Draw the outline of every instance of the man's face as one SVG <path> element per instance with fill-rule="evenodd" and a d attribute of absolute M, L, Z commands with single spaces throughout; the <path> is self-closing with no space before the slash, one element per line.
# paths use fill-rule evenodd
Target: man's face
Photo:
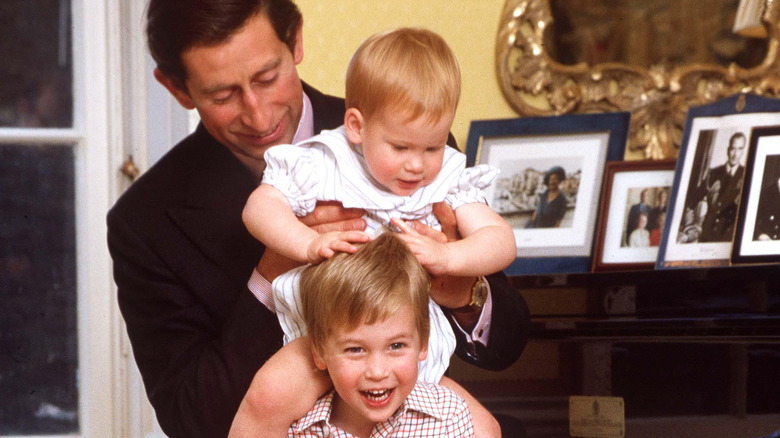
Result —
<path fill-rule="evenodd" d="M 184 107 L 197 110 L 206 129 L 257 175 L 265 168 L 263 153 L 272 146 L 292 142 L 302 113 L 302 86 L 295 67 L 303 58 L 301 28 L 297 32 L 295 48 L 292 52 L 286 44 L 279 39 L 265 14 L 261 13 L 249 19 L 245 25 L 227 41 L 213 46 L 195 46 L 182 54 L 182 60 L 187 72 L 186 91 L 167 87 Z"/>
<path fill-rule="evenodd" d="M 735 137 L 731 142 L 729 146 L 727 151 L 728 155 L 728 159 L 729 165 L 734 166 L 738 165 L 746 144 L 746 141 L 744 137 Z"/>

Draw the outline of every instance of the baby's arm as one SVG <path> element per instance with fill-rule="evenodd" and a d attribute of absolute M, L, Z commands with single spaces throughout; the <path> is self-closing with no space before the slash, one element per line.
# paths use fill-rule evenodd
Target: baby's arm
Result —
<path fill-rule="evenodd" d="M 261 184 L 250 196 L 244 209 L 242 217 L 247 228 L 252 235 L 273 250 L 286 257 L 300 262 L 317 263 L 339 251 L 344 252 L 353 252 L 357 249 L 352 243 L 365 242 L 371 239 L 368 234 L 359 231 L 329 232 L 320 234 L 303 224 L 293 212 L 288 200 L 280 190 L 268 184 Z"/>
<path fill-rule="evenodd" d="M 458 228 L 463 239 L 446 243 L 441 243 L 415 232 L 407 225 L 394 219 L 393 221 L 403 232 L 401 236 L 424 267 L 431 273 L 437 275 L 476 276 L 487 275 L 502 270 L 516 259 L 516 245 L 513 230 L 506 221 L 486 204 L 474 202 L 463 205 L 455 210 Z"/>

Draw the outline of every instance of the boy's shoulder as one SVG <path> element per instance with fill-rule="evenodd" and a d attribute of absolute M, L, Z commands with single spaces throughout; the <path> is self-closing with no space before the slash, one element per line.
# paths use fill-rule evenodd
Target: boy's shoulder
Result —
<path fill-rule="evenodd" d="M 428 382 L 424 382 L 418 381 L 413 389 L 407 398 L 407 407 L 439 418 L 445 418 L 466 408 L 466 401 L 450 389 L 441 385 Z"/>

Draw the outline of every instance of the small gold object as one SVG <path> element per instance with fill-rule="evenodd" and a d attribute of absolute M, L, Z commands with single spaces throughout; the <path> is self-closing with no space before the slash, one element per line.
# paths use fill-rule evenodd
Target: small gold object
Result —
<path fill-rule="evenodd" d="M 597 438 L 625 438 L 624 402 L 622 397 L 571 396 L 569 400 L 569 414 L 570 436 L 574 437 Z"/>
<path fill-rule="evenodd" d="M 120 169 L 123 175 L 125 175 L 132 182 L 140 173 L 139 169 L 134 162 L 132 155 L 129 155 L 127 160 L 123 163 Z"/>

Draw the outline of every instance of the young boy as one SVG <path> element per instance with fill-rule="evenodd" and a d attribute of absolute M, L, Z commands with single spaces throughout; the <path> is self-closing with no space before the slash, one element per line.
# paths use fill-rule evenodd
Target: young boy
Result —
<path fill-rule="evenodd" d="M 442 386 L 417 381 L 418 363 L 427 355 L 427 338 L 429 334 L 429 280 L 426 272 L 396 233 L 388 232 L 364 245 L 354 254 L 341 253 L 319 265 L 306 267 L 301 275 L 300 292 L 302 312 L 313 347 L 314 362 L 319 369 L 328 371 L 335 390 L 320 398 L 309 413 L 292 424 L 288 432 L 288 437 L 341 436 L 365 437 L 380 436 L 429 437 L 474 437 L 471 415 L 464 400 Z"/>

